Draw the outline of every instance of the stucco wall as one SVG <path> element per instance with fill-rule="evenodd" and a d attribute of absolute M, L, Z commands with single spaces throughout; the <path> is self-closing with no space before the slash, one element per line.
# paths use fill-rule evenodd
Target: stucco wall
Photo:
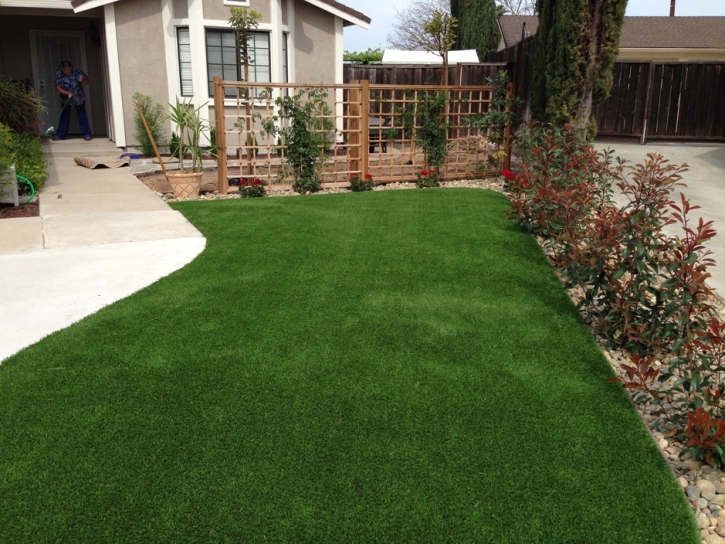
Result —
<path fill-rule="evenodd" d="M 178 19 L 184 19 L 188 17 L 188 0 L 173 0 L 173 16 Z"/>
<path fill-rule="evenodd" d="M 131 97 L 136 91 L 151 96 L 154 101 L 167 107 L 169 95 L 166 67 L 164 33 L 161 6 L 161 2 L 157 0 L 126 0 L 115 4 L 115 8 L 122 95 L 127 142 L 130 144 L 138 142 L 134 134 L 134 114 L 136 108 Z M 167 123 L 167 137 L 171 134 Z"/>
<path fill-rule="evenodd" d="M 85 88 L 90 98 L 94 135 L 106 135 L 106 116 L 104 100 L 101 65 L 102 60 L 100 47 L 91 41 L 88 30 L 93 23 L 99 32 L 103 25 L 102 21 L 94 18 L 73 16 L 27 15 L 20 10 L 0 8 L 0 75 L 8 76 L 18 79 L 29 78 L 36 87 L 33 71 L 30 38 L 30 30 L 59 30 L 84 32 L 86 55 L 88 66 L 84 67 L 91 81 L 91 86 Z M 51 90 L 50 95 L 51 99 L 56 99 L 57 93 Z M 59 15 L 58 10 L 48 10 L 52 13 Z M 48 127 L 40 127 L 42 131 Z"/>
<path fill-rule="evenodd" d="M 223 0 L 203 0 L 203 10 L 205 19 L 218 20 L 228 20 L 230 15 L 230 6 L 224 4 Z M 256 11 L 262 14 L 262 23 L 271 23 L 270 0 L 251 0 L 249 9 Z"/>
<path fill-rule="evenodd" d="M 296 82 L 303 83 L 335 83 L 335 16 L 312 5 L 302 1 L 295 1 L 295 62 Z"/>

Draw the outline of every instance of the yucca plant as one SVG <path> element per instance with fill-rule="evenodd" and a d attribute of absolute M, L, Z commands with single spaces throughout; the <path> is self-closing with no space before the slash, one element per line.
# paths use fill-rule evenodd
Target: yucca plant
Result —
<path fill-rule="evenodd" d="M 181 173 L 185 174 L 185 156 L 190 152 L 192 161 L 191 172 L 202 172 L 202 151 L 200 146 L 201 136 L 204 130 L 208 129 L 208 124 L 200 115 L 200 111 L 209 104 L 208 102 L 197 108 L 194 108 L 190 101 L 180 101 L 177 96 L 175 105 L 169 104 L 170 112 L 166 118 L 176 125 L 179 136 L 178 145 L 178 151 Z"/>

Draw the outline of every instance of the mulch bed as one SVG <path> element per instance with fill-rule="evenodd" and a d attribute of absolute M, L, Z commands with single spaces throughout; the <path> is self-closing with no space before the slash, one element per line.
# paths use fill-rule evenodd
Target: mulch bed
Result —
<path fill-rule="evenodd" d="M 0 204 L 0 219 L 35 217 L 39 216 L 39 202 L 33 202 L 35 203 L 23 204 L 17 207 L 11 204 Z"/>

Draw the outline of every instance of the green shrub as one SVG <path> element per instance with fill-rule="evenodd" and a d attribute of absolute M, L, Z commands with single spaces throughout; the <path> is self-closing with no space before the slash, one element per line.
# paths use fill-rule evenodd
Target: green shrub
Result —
<path fill-rule="evenodd" d="M 257 198 L 266 196 L 266 190 L 264 186 L 263 181 L 259 179 L 255 179 L 250 182 L 245 178 L 242 178 L 239 182 L 239 193 L 242 198 Z"/>
<path fill-rule="evenodd" d="M 431 169 L 430 171 L 426 170 L 422 170 L 417 176 L 416 186 L 419 188 L 431 188 L 440 187 L 440 175 L 437 169 Z"/>
<path fill-rule="evenodd" d="M 38 138 L 25 134 L 15 134 L 13 138 L 13 146 L 15 157 L 16 174 L 24 177 L 30 180 L 35 186 L 36 190 L 42 189 L 48 177 L 47 163 L 41 142 Z M 18 189 L 21 194 L 30 194 L 31 190 L 27 183 L 18 179 Z"/>
<path fill-rule="evenodd" d="M 25 134 L 13 133 L 8 125 L 0 124 L 0 175 L 7 171 L 11 165 L 15 165 L 17 175 L 22 176 L 30 180 L 39 191 L 44 185 L 48 176 L 47 165 L 42 145 L 38 138 Z M 30 188 L 27 183 L 18 179 L 18 189 L 21 194 L 30 194 Z"/>
<path fill-rule="evenodd" d="M 138 92 L 133 95 L 132 100 L 139 103 L 152 135 L 158 146 L 166 145 L 166 135 L 164 126 L 166 115 L 164 108 L 161 104 L 155 104 L 150 96 Z M 135 136 L 139 143 L 143 154 L 146 156 L 152 156 L 155 154 L 154 149 L 138 110 L 134 107 Z"/>
<path fill-rule="evenodd" d="M 169 147 L 170 153 L 172 158 L 179 159 L 180 140 L 178 134 L 172 131 Z"/>
<path fill-rule="evenodd" d="M 14 162 L 14 152 L 12 146 L 12 139 L 13 135 L 8 125 L 0 124 L 0 194 L 4 194 L 7 188 L 8 180 L 6 173 L 13 164 Z"/>
<path fill-rule="evenodd" d="M 13 140 L 13 134 L 11 130 L 7 125 L 0 123 L 0 175 L 7 171 L 14 162 L 14 152 L 12 144 Z"/>
<path fill-rule="evenodd" d="M 16 132 L 20 132 L 37 123 L 38 117 L 45 109 L 41 99 L 35 95 L 25 84 L 8 79 L 4 77 L 0 79 L 0 123 L 6 125 Z"/>
<path fill-rule="evenodd" d="M 360 178 L 357 174 L 353 176 L 350 181 L 350 188 L 352 192 L 360 192 L 369 191 L 373 190 L 374 186 L 374 180 L 372 174 L 366 174 L 364 178 Z"/>

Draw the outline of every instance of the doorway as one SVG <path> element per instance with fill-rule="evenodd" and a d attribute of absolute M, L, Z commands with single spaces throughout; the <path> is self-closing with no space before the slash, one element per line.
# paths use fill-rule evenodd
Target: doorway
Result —
<path fill-rule="evenodd" d="M 88 74 L 84 32 L 77 31 L 40 31 L 30 30 L 30 36 L 34 83 L 36 94 L 44 100 L 46 104 L 47 111 L 40 115 L 41 132 L 45 131 L 53 124 L 60 113 L 63 104 L 55 88 L 55 76 L 61 61 L 66 60 L 70 61 L 75 67 Z M 86 112 L 92 129 L 93 129 L 92 111 L 90 97 L 90 93 L 86 86 L 85 93 Z M 76 115 L 72 113 L 69 134 L 80 134 L 81 132 Z"/>

